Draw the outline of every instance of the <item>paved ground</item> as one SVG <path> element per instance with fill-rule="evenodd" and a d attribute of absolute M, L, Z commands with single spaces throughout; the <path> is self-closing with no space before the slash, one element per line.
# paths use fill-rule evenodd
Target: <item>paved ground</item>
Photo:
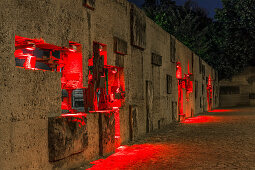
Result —
<path fill-rule="evenodd" d="M 187 120 L 183 123 L 169 127 L 163 130 L 154 132 L 150 134 L 145 138 L 138 140 L 130 146 L 122 146 L 117 153 L 114 154 L 105 159 L 103 159 L 93 162 L 92 170 L 97 169 L 164 169 L 255 169 L 255 107 L 251 108 L 238 108 L 226 110 L 218 110 Z"/>

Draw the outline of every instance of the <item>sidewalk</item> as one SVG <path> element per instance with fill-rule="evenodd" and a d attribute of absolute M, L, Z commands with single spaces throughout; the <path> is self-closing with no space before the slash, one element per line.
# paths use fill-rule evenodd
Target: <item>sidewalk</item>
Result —
<path fill-rule="evenodd" d="M 196 117 L 185 120 L 184 122 L 176 125 L 172 125 L 164 129 L 150 133 L 127 146 L 123 146 L 119 148 L 119 151 L 106 158 L 91 162 L 94 166 L 87 164 L 75 169 L 82 169 L 91 168 L 92 170 L 97 169 L 180 169 L 255 169 L 255 107 L 247 107 L 245 108 L 217 109 L 217 110 L 199 115 Z"/>

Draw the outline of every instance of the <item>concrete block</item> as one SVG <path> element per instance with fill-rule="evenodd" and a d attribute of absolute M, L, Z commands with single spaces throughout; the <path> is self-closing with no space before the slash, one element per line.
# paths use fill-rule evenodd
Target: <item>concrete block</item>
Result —
<path fill-rule="evenodd" d="M 86 117 L 82 116 L 80 117 L 53 117 L 49 118 L 48 126 L 48 130 L 49 152 L 49 161 L 56 161 L 67 157 L 73 154 L 75 154 L 84 151 L 88 145 L 88 139 L 87 124 L 86 126 L 87 121 Z"/>

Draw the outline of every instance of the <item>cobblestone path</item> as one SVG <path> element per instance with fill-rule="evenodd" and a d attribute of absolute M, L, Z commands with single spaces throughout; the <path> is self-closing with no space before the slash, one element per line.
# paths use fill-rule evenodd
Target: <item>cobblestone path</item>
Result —
<path fill-rule="evenodd" d="M 189 119 L 182 123 L 154 132 L 139 140 L 129 146 L 122 146 L 118 152 L 104 159 L 93 162 L 92 170 L 97 169 L 156 169 L 160 170 L 167 169 L 255 169 L 255 107 L 251 107 L 247 108 L 238 108 L 226 110 L 217 110 Z"/>

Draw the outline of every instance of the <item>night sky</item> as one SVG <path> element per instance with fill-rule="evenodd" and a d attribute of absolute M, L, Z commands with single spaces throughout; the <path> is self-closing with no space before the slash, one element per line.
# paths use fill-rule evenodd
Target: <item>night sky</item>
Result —
<path fill-rule="evenodd" d="M 221 0 L 193 0 L 198 3 L 199 6 L 207 10 L 208 12 L 208 16 L 212 18 L 215 14 L 214 9 L 217 8 L 221 8 L 222 6 Z M 144 2 L 144 0 L 127 0 L 134 3 L 138 6 L 141 7 L 141 6 Z M 186 0 L 175 0 L 177 5 L 183 5 Z"/>

